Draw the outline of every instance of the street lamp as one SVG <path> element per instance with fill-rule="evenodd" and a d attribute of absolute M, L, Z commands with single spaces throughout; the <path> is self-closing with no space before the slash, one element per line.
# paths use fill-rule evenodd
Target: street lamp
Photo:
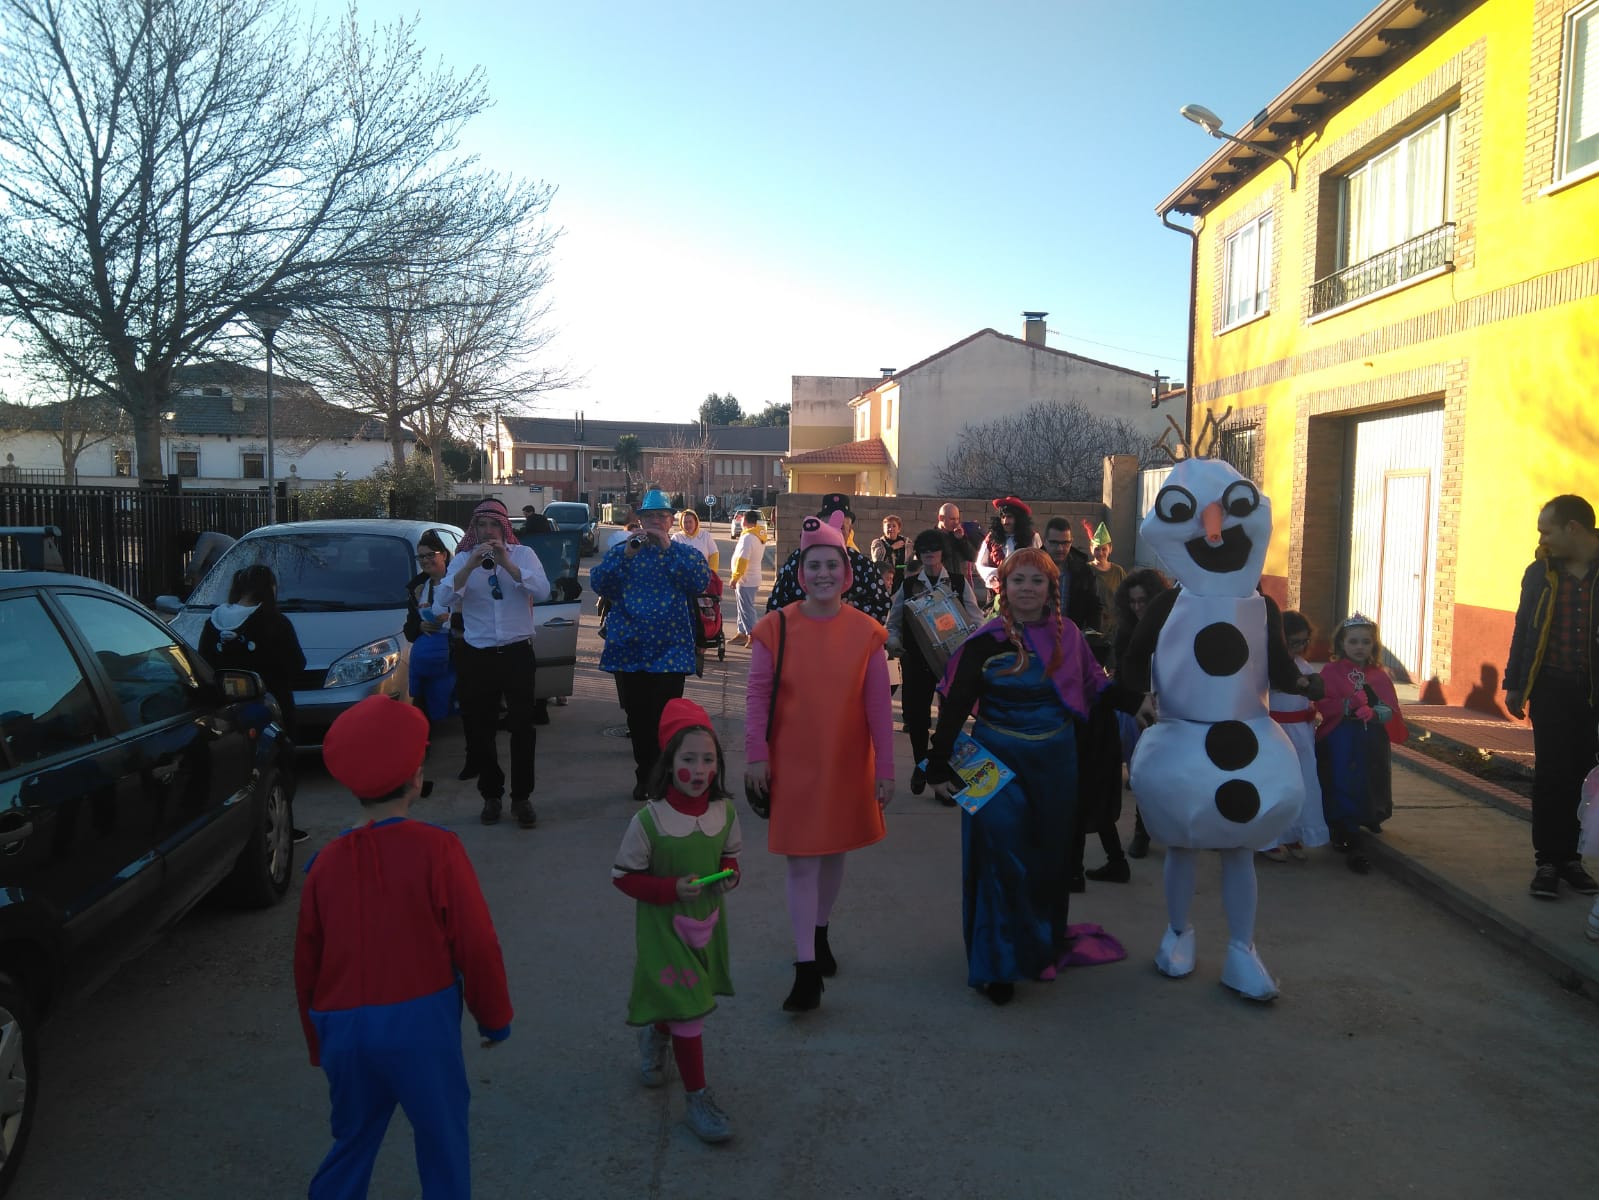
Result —
<path fill-rule="evenodd" d="M 264 303 L 250 307 L 245 314 L 259 330 L 266 345 L 266 435 L 267 445 L 265 470 L 268 499 L 269 524 L 275 524 L 278 518 L 275 472 L 273 412 L 273 361 L 275 333 L 292 314 L 291 309 L 283 305 Z"/>
<path fill-rule="evenodd" d="M 1266 146 L 1225 133 L 1221 130 L 1222 120 L 1217 114 L 1202 105 L 1186 104 L 1180 110 L 1180 115 L 1204 129 L 1210 136 L 1240 145 L 1281 162 L 1289 168 L 1291 190 L 1297 190 L 1297 171 L 1293 163 L 1284 155 Z"/>
<path fill-rule="evenodd" d="M 486 475 L 487 471 L 486 454 L 486 423 L 480 420 L 477 425 L 479 433 L 480 468 L 480 499 L 486 497 Z"/>

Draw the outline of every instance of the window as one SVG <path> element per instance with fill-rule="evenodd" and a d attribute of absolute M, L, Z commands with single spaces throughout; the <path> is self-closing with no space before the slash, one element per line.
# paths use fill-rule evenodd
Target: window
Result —
<path fill-rule="evenodd" d="M 0 770 L 29 763 L 93 742 L 105 733 L 103 723 L 85 677 L 61 635 L 37 598 L 30 596 L 0 601 L 0 753 Z"/>
<path fill-rule="evenodd" d="M 567 455 L 563 453 L 537 452 L 525 452 L 525 468 L 529 470 L 550 471 L 563 471 L 567 469 Z"/>
<path fill-rule="evenodd" d="M 894 396 L 890 394 L 884 397 L 884 418 L 883 427 L 885 431 L 892 429 L 894 418 Z"/>
<path fill-rule="evenodd" d="M 221 386 L 210 385 L 202 387 L 202 392 L 203 396 L 213 398 L 220 398 L 223 394 L 223 390 Z"/>
<path fill-rule="evenodd" d="M 1273 225 L 1272 214 L 1267 212 L 1228 238 L 1225 244 L 1224 281 L 1225 293 L 1224 328 L 1261 315 L 1269 310 Z"/>
<path fill-rule="evenodd" d="M 1219 452 L 1222 459 L 1245 477 L 1252 480 L 1256 478 L 1257 426 L 1246 426 L 1220 432 Z"/>
<path fill-rule="evenodd" d="M 774 459 L 772 462 L 772 473 L 774 477 L 781 476 L 781 464 L 780 460 Z"/>
<path fill-rule="evenodd" d="M 591 458 L 591 469 L 597 471 L 606 471 L 614 469 L 611 458 L 602 456 Z"/>
<path fill-rule="evenodd" d="M 130 449 L 113 449 L 113 472 L 115 477 L 131 477 L 132 453 Z"/>
<path fill-rule="evenodd" d="M 199 452 L 191 450 L 176 450 L 173 455 L 175 473 L 184 478 L 197 478 L 199 474 Z"/>
<path fill-rule="evenodd" d="M 201 702 L 201 684 L 189 659 L 168 628 L 115 601 L 87 595 L 67 594 L 60 596 L 62 606 L 76 624 L 108 676 L 115 695 L 130 726 L 141 726 L 179 716 Z"/>
<path fill-rule="evenodd" d="M 1562 176 L 1582 170 L 1599 161 L 1599 4 L 1590 4 L 1567 15 L 1564 37 L 1565 54 L 1562 75 L 1560 127 L 1557 174 Z"/>
<path fill-rule="evenodd" d="M 1450 142 L 1454 115 L 1453 110 L 1422 127 L 1351 172 L 1343 181 L 1343 238 L 1339 267 L 1353 266 L 1439 227 L 1451 218 L 1452 202 Z"/>
<path fill-rule="evenodd" d="M 257 452 L 244 452 L 242 456 L 241 477 L 245 479 L 265 479 L 265 454 Z"/>

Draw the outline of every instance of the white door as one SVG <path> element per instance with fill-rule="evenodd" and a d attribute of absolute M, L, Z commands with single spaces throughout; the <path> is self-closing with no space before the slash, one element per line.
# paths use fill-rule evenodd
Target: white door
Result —
<path fill-rule="evenodd" d="M 1443 405 L 1435 403 L 1383 413 L 1351 422 L 1348 459 L 1351 464 L 1348 518 L 1348 609 L 1378 620 L 1385 652 L 1384 663 L 1399 681 L 1423 682 L 1432 676 L 1431 651 L 1434 563 L 1442 459 Z"/>

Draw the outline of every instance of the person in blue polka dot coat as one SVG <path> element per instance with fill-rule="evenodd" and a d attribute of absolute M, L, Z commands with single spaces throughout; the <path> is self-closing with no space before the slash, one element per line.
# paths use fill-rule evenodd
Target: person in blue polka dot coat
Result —
<path fill-rule="evenodd" d="M 645 785 L 658 755 L 657 735 L 661 714 L 668 700 L 683 696 L 685 677 L 695 669 L 695 625 L 690 603 L 709 586 L 710 570 L 704 556 L 690 544 L 671 541 L 674 509 L 660 489 L 649 489 L 636 510 L 643 531 L 618 543 L 590 570 L 590 583 L 596 595 L 610 604 L 600 668 L 614 674 L 628 722 L 636 766 L 635 800 L 643 802 Z"/>

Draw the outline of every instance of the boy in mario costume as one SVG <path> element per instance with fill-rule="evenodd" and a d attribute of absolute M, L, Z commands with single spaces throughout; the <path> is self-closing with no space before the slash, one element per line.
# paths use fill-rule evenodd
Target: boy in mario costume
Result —
<path fill-rule="evenodd" d="M 475 1017 L 486 1048 L 508 1039 L 513 1016 L 498 938 L 473 870 L 456 834 L 407 817 L 421 787 L 429 723 L 420 709 L 375 695 L 340 715 L 326 735 L 322 755 L 330 773 L 360 799 L 368 823 L 342 833 L 308 863 L 297 930 L 294 969 L 299 1007 L 312 1065 L 322 1065 L 329 1079 L 333 1145 L 308 1187 L 312 1200 L 366 1197 L 375 1159 L 396 1104 L 403 1108 L 414 1130 L 416 1157 L 424 1198 L 469 1197 L 468 1092 L 460 1029 L 462 996 Z"/>

